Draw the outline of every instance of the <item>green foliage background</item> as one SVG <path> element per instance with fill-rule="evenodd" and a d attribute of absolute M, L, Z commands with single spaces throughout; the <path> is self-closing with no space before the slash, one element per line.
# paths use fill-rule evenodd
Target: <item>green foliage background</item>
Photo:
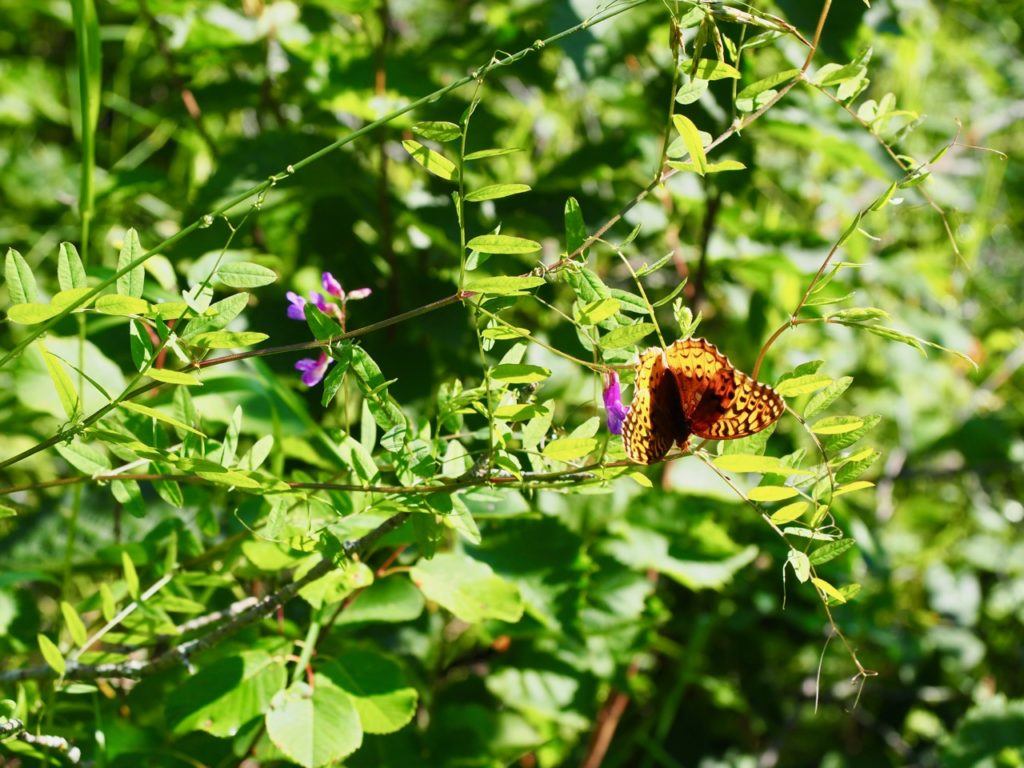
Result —
<path fill-rule="evenodd" d="M 80 758 L 95 765 L 1024 766 L 1022 4 L 835 0 L 822 32 L 809 83 L 798 83 L 763 115 L 707 153 L 744 169 L 704 175 L 678 172 L 625 213 L 585 254 L 589 272 L 627 305 L 638 298 L 630 270 L 671 257 L 642 281 L 652 301 L 680 293 L 693 314 L 703 313 L 698 331 L 749 373 L 772 330 L 784 325 L 830 249 L 854 220 L 896 181 L 893 197 L 841 242 L 843 269 L 816 296 L 806 318 L 873 306 L 889 314 L 886 326 L 970 356 L 978 366 L 929 346 L 928 353 L 846 324 L 813 322 L 786 329 L 766 354 L 759 376 L 853 376 L 852 386 L 824 415 L 879 416 L 855 446 L 822 436 L 831 455 L 881 454 L 863 476 L 875 485 L 834 498 L 826 534 L 854 539 L 857 546 L 817 567 L 852 600 L 829 607 L 849 649 L 826 619 L 824 593 L 801 581 L 788 547 L 820 543 L 790 532 L 789 544 L 743 499 L 755 483 L 741 473 L 733 490 L 711 469 L 719 450 L 786 456 L 791 465 L 824 473 L 814 442 L 795 416 L 785 415 L 766 446 L 710 447 L 704 456 L 688 456 L 637 474 L 603 426 L 601 367 L 634 357 L 634 348 L 595 350 L 578 313 L 589 295 L 578 263 L 522 296 L 456 301 L 336 346 L 334 370 L 350 373 L 326 407 L 296 379 L 294 361 L 305 353 L 269 354 L 202 369 L 202 387 L 163 387 L 136 402 L 179 422 L 120 409 L 73 440 L 69 431 L 107 400 L 86 377 L 118 393 L 137 369 L 125 313 L 77 312 L 46 335 L 85 408 L 67 408 L 38 345 L 0 368 L 0 462 L 58 434 L 70 439 L 0 469 L 0 713 L 24 733 L 63 737 L 47 745 L 13 735 L 0 742 L 0 765 L 60 764 Z M 519 274 L 554 262 L 580 245 L 569 197 L 592 233 L 652 182 L 668 135 L 671 158 L 686 153 L 668 118 L 671 106 L 713 137 L 729 132 L 744 88 L 778 72 L 800 69 L 808 48 L 784 33 L 742 51 L 737 78 L 722 77 L 689 102 L 690 55 L 736 64 L 735 47 L 785 18 L 810 41 L 822 8 L 816 3 L 709 4 L 703 28 L 688 4 L 646 2 L 541 48 L 534 43 L 589 18 L 596 8 L 586 1 L 314 0 L 306 2 L 0 2 L 0 243 L 22 255 L 44 302 L 64 287 L 57 268 L 63 242 L 76 243 L 92 285 L 112 277 L 136 230 L 143 248 L 202 224 L 146 262 L 144 299 L 151 304 L 206 282 L 216 263 L 258 263 L 277 274 L 252 285 L 230 330 L 267 334 L 257 349 L 309 342 L 309 326 L 285 319 L 286 292 L 319 290 L 320 271 L 374 293 L 348 308 L 347 329 L 375 324 L 448 296 L 461 287 L 459 239 L 500 232 L 540 243 L 541 250 L 470 259 L 470 278 Z M 466 207 L 461 229 L 451 195 L 456 186 L 413 162 L 402 141 L 420 141 L 456 161 L 460 141 L 436 143 L 413 124 L 433 120 L 459 124 L 475 102 L 465 152 L 497 147 L 521 149 L 466 164 L 466 188 L 525 183 L 531 191 Z M 534 46 L 531 53 L 290 173 L 289 164 L 500 57 Z M 494 366 L 520 342 L 481 337 L 493 314 L 529 333 L 524 362 L 551 371 L 526 385 L 494 383 Z M 341 565 L 259 620 L 205 644 L 207 627 L 228 626 L 259 597 L 278 594 L 326 558 Z M 468 487 L 428 494 L 279 487 L 279 482 L 428 487 L 469 478 Z M 75 665 L 168 659 L 131 681 L 119 673 L 75 681 Z M 366 541 L 359 561 L 344 547 L 399 512 L 412 516 L 378 540 Z M 572 436 L 585 442 L 582 455 L 522 451 L 525 422 L 537 449 Z M 34 329 L 9 318 L 0 332 L 5 357 Z M 202 218 L 269 176 L 275 183 L 251 202 Z M 136 461 L 136 470 L 182 481 L 91 477 Z M 8 268 L 4 309 L 33 300 Z M 136 606 L 85 652 L 76 651 L 119 610 Z M 670 305 L 657 315 L 668 342 L 681 334 Z M 671 18 L 683 19 L 680 67 L 675 67 Z M 600 329 L 611 330 L 641 318 L 627 307 Z M 524 418 L 498 418 L 497 406 L 524 405 Z M 174 657 L 180 642 L 200 638 L 196 655 Z M 223 278 L 214 284 L 214 301 L 237 293 Z M 209 460 L 238 473 L 210 480 Z M 568 475 L 562 487 L 528 473 Z M 576 467 L 607 459 L 613 465 L 579 473 Z"/>

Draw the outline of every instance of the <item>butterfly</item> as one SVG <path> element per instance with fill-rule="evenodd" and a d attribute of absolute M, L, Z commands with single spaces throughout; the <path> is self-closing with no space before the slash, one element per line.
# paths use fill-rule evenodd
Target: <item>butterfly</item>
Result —
<path fill-rule="evenodd" d="M 729 361 L 714 345 L 703 339 L 678 340 L 665 349 L 654 347 L 641 352 L 636 368 L 633 399 L 623 426 L 624 447 L 629 460 L 642 464 L 652 464 L 662 459 L 675 442 L 684 449 L 691 434 L 708 439 L 735 439 L 755 434 L 775 422 L 784 410 L 783 400 L 772 388 L 735 369 Z"/>

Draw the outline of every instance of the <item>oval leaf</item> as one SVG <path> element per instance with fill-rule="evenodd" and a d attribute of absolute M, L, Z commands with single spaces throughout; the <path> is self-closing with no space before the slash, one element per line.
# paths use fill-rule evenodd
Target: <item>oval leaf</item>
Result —
<path fill-rule="evenodd" d="M 404 140 L 402 145 L 415 161 L 425 168 L 430 173 L 446 180 L 451 181 L 456 178 L 456 166 L 443 155 L 424 146 L 418 142 L 410 140 Z"/>
<path fill-rule="evenodd" d="M 466 194 L 465 200 L 469 202 L 478 202 L 503 198 L 530 191 L 531 187 L 524 184 L 496 184 L 486 186 Z"/>
<path fill-rule="evenodd" d="M 601 337 L 599 344 L 603 349 L 619 349 L 632 347 L 655 330 L 655 326 L 651 323 L 642 322 L 637 324 L 618 327 Z"/>
<path fill-rule="evenodd" d="M 467 248 L 489 254 L 524 254 L 539 251 L 542 245 L 529 239 L 505 235 L 493 234 L 479 236 L 472 239 L 467 243 Z"/>
<path fill-rule="evenodd" d="M 594 438 L 585 438 L 567 437 L 553 440 L 545 446 L 542 452 L 543 456 L 550 459 L 562 461 L 569 461 L 585 457 L 597 447 L 599 441 Z"/>
<path fill-rule="evenodd" d="M 234 288 L 252 288 L 267 285 L 276 281 L 277 275 L 273 270 L 252 262 L 241 261 L 225 264 L 218 269 L 216 276 L 221 283 Z"/>

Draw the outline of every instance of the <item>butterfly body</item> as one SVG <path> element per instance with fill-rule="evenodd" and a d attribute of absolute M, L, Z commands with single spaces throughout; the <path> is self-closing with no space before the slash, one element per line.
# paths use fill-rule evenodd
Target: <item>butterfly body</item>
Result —
<path fill-rule="evenodd" d="M 725 356 L 704 339 L 678 340 L 665 349 L 654 347 L 642 352 L 637 363 L 633 400 L 623 426 L 623 437 L 627 456 L 636 463 L 651 464 L 661 460 L 674 443 L 684 448 L 691 434 L 708 439 L 736 439 L 756 433 L 773 423 L 784 410 L 783 399 L 770 387 L 760 383 L 734 368 Z"/>

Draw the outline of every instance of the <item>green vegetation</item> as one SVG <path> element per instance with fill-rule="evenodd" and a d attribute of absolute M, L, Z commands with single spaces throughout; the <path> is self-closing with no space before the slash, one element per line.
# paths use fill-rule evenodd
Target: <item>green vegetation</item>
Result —
<path fill-rule="evenodd" d="M 0 765 L 185 766 L 702 766 L 1024 766 L 1024 457 L 1021 174 L 1024 4 L 923 0 L 778 2 L 343 0 L 213 2 L 35 0 L 7 6 L 0 35 L 0 310 Z M 784 398 L 787 411 L 768 429 L 735 441 L 696 440 L 649 467 L 625 459 L 616 380 L 629 400 L 639 350 L 702 337 Z"/>

